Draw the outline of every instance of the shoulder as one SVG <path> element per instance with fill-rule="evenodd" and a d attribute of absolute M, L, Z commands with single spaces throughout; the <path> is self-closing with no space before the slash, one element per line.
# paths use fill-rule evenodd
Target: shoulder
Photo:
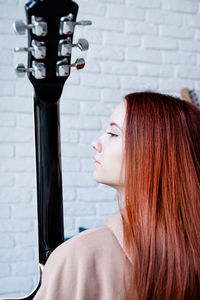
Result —
<path fill-rule="evenodd" d="M 103 273 L 107 271 L 116 269 L 117 273 L 121 269 L 121 265 L 120 265 L 122 250 L 116 238 L 110 229 L 105 226 L 96 228 L 88 229 L 84 231 L 79 233 L 75 236 L 61 244 L 52 252 L 47 261 L 44 267 L 43 278 L 43 282 L 49 281 L 50 274 L 54 274 L 54 277 L 60 277 L 60 274 L 66 275 L 65 279 L 68 274 L 76 279 L 77 274 L 81 275 L 82 279 L 86 273 L 92 274 L 96 273 Z M 102 265 L 104 267 L 102 270 Z"/>
<path fill-rule="evenodd" d="M 77 256 L 77 258 L 82 258 L 86 259 L 87 257 L 91 258 L 94 253 L 96 257 L 100 254 L 103 255 L 105 249 L 107 254 L 111 251 L 112 253 L 113 248 L 120 247 L 120 246 L 115 236 L 110 229 L 106 226 L 102 226 L 96 228 L 88 229 L 84 231 L 79 233 L 63 243 L 55 249 L 52 254 L 61 256 L 69 254 L 72 254 L 73 256 Z"/>

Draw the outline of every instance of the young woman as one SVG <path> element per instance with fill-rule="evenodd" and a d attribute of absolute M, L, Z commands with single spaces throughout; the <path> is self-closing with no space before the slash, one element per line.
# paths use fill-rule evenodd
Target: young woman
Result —
<path fill-rule="evenodd" d="M 42 284 L 34 300 L 65 300 L 161 300 L 190 300 L 200 299 L 200 110 L 193 104 L 174 97 L 152 92 L 139 92 L 126 95 L 124 99 L 116 108 L 110 118 L 107 130 L 104 134 L 92 142 L 92 146 L 96 151 L 93 177 L 97 182 L 108 185 L 116 189 L 120 200 L 123 205 L 118 212 L 108 218 L 104 226 L 87 230 L 78 234 L 58 247 L 50 256 L 44 268 Z"/>

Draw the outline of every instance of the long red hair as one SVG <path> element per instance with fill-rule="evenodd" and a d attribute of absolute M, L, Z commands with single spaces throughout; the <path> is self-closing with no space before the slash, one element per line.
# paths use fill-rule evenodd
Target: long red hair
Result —
<path fill-rule="evenodd" d="M 200 109 L 193 104 L 171 96 L 148 91 L 134 93 L 126 95 L 124 100 L 126 104 L 125 128 L 125 144 L 122 168 L 125 168 L 125 194 L 124 199 L 126 218 L 120 207 L 123 224 L 123 230 L 124 248 L 130 252 L 134 263 L 129 282 L 131 286 L 127 287 L 127 283 L 123 275 L 124 287 L 126 298 L 132 300 L 134 291 L 137 292 L 138 300 L 193 300 L 200 299 Z M 123 261 L 125 262 L 125 251 Z"/>

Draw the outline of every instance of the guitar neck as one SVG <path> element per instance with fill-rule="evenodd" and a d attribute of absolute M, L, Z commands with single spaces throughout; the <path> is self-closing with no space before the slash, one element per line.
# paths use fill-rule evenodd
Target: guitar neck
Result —
<path fill-rule="evenodd" d="M 41 102 L 36 94 L 34 97 L 34 111 L 35 133 L 36 168 L 37 186 L 37 200 L 38 222 L 39 252 L 39 263 L 44 265 L 52 251 L 59 245 L 64 242 L 63 210 L 62 182 L 60 132 L 60 101 L 50 104 Z"/>

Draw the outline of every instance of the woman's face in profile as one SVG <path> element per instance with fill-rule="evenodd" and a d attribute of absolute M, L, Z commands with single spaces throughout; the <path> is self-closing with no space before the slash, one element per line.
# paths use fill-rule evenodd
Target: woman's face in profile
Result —
<path fill-rule="evenodd" d="M 117 106 L 111 115 L 109 121 L 106 132 L 102 135 L 96 139 L 92 141 L 91 145 L 96 151 L 95 158 L 99 163 L 95 162 L 94 167 L 93 177 L 97 182 L 111 186 L 119 191 L 120 191 L 122 187 L 119 187 L 118 183 L 120 174 L 120 170 L 122 161 L 122 154 L 123 150 L 125 129 L 124 125 L 125 113 L 126 105 L 124 100 Z M 124 173 L 122 178 L 124 183 Z M 117 125 L 111 124 L 116 123 Z M 112 132 L 113 136 L 110 134 Z"/>

